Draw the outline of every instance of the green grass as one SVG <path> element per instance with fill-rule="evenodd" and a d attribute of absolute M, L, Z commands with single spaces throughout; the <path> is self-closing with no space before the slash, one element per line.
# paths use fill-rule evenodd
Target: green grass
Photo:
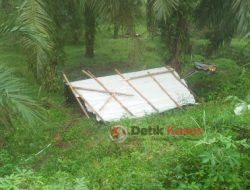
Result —
<path fill-rule="evenodd" d="M 233 39 L 231 45 L 231 47 L 239 51 L 239 52 L 243 52 L 245 55 L 249 55 L 250 53 L 250 45 L 249 40 L 243 40 L 237 39 Z"/>
<path fill-rule="evenodd" d="M 0 129 L 0 185 L 16 184 L 20 189 L 84 189 L 85 185 L 92 189 L 203 189 L 217 189 L 230 186 L 237 189 L 236 185 L 241 185 L 238 189 L 245 189 L 249 182 L 249 160 L 247 156 L 247 150 L 242 145 L 237 148 L 226 149 L 230 144 L 249 137 L 250 117 L 250 111 L 236 117 L 233 112 L 233 106 L 222 101 L 225 96 L 234 94 L 244 97 L 249 93 L 250 86 L 248 70 L 242 75 L 242 69 L 236 61 L 226 54 L 208 59 L 204 55 L 204 49 L 198 48 L 206 45 L 208 41 L 201 39 L 192 40 L 194 47 L 193 61 L 200 61 L 204 60 L 217 64 L 218 70 L 214 76 L 202 72 L 187 80 L 200 97 L 212 101 L 193 106 L 186 107 L 182 110 L 176 109 L 165 113 L 157 114 L 137 119 L 124 119 L 118 122 L 103 124 L 96 122 L 94 118 L 88 119 L 81 114 L 78 105 L 65 105 L 63 92 L 49 93 L 42 89 L 38 98 L 39 86 L 27 68 L 26 59 L 21 49 L 14 45 L 0 46 L 0 63 L 4 63 L 15 70 L 16 75 L 21 76 L 27 84 L 33 97 L 37 98 L 42 105 L 47 109 L 46 124 L 38 124 L 32 127 L 28 127 L 23 123 L 19 123 L 14 131 Z M 133 41 L 127 38 L 113 39 L 108 34 L 104 35 L 98 34 L 96 44 L 96 56 L 92 59 L 84 58 L 84 48 L 79 45 L 67 45 L 65 49 L 66 57 L 65 64 L 59 66 L 59 70 L 67 73 L 71 80 L 84 77 L 79 70 L 87 68 L 97 75 L 107 75 L 113 73 L 112 67 L 118 67 L 123 71 L 129 71 L 157 67 L 164 64 L 163 58 L 166 53 L 158 39 L 153 40 L 143 36 L 138 47 L 142 47 L 143 53 L 137 57 L 130 56 L 133 49 Z M 131 126 L 146 127 L 156 125 L 161 127 L 174 126 L 181 128 L 203 128 L 204 134 L 200 136 L 165 136 L 157 138 L 140 135 L 136 137 L 130 135 L 124 143 L 118 144 L 110 142 L 108 138 L 110 128 L 118 124 L 124 126 L 130 131 Z M 214 138 L 219 143 L 195 146 L 199 140 L 210 140 Z M 242 42 L 236 39 L 232 43 L 233 48 L 242 46 Z M 193 68 L 188 56 L 185 72 Z M 215 155 L 204 159 L 202 156 L 206 153 Z M 224 137 L 232 136 L 233 141 L 229 143 Z M 36 155 L 39 151 L 44 149 L 48 144 L 52 144 L 42 152 Z M 216 165 L 213 165 L 213 157 L 217 158 Z M 234 158 L 239 161 L 238 165 L 233 162 Z M 16 168 L 29 170 L 27 171 L 20 171 Z"/>
<path fill-rule="evenodd" d="M 194 146 L 194 140 L 198 140 L 204 138 L 201 136 L 166 136 L 158 138 L 139 136 L 134 138 L 130 135 L 125 142 L 121 144 L 112 143 L 108 140 L 109 130 L 112 126 L 119 124 L 124 126 L 129 130 L 132 125 L 143 127 L 151 125 L 158 125 L 162 127 L 169 126 L 176 126 L 182 128 L 192 128 L 197 127 L 192 118 L 194 118 L 202 128 L 206 127 L 206 132 L 210 137 L 215 136 L 220 133 L 226 136 L 234 136 L 234 138 L 239 138 L 237 131 L 244 128 L 249 129 L 250 117 L 250 113 L 247 113 L 242 116 L 238 117 L 233 114 L 231 106 L 211 103 L 193 107 L 188 107 L 181 111 L 176 110 L 158 115 L 137 119 L 130 120 L 126 119 L 119 122 L 106 125 L 99 124 L 92 120 L 88 120 L 74 114 L 68 110 L 64 110 L 50 109 L 49 114 L 52 120 L 49 120 L 49 126 L 38 127 L 29 131 L 29 136 L 27 136 L 27 129 L 23 128 L 18 128 L 16 135 L 10 134 L 7 137 L 8 141 L 13 143 L 6 144 L 1 153 L 8 151 L 8 160 L 0 160 L 4 167 L 4 174 L 9 174 L 13 171 L 15 167 L 28 168 L 33 170 L 44 179 L 48 180 L 48 184 L 53 183 L 58 173 L 65 173 L 71 179 L 84 177 L 88 182 L 89 189 L 110 189 L 123 187 L 124 189 L 137 188 L 141 189 L 144 185 L 150 189 L 156 189 L 161 186 L 164 180 L 164 172 L 170 171 L 169 161 L 180 156 Z M 50 143 L 53 145 L 37 156 L 33 155 Z M 203 126 L 203 118 L 204 110 L 206 115 L 206 126 Z M 14 164 L 9 166 L 8 163 Z"/>

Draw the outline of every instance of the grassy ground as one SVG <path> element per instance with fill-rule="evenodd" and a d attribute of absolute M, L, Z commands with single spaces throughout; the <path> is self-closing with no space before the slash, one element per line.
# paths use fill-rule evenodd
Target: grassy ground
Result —
<path fill-rule="evenodd" d="M 93 118 L 89 120 L 80 114 L 77 105 L 65 105 L 62 91 L 55 93 L 48 93 L 44 90 L 39 91 L 40 87 L 33 79 L 32 75 L 28 72 L 25 58 L 21 49 L 10 45 L 0 46 L 0 63 L 4 63 L 15 70 L 15 74 L 23 78 L 27 82 L 33 97 L 38 98 L 41 103 L 47 110 L 46 123 L 31 127 L 21 124 L 13 131 L 0 129 L 0 189 L 4 189 L 12 185 L 21 189 L 88 189 L 140 189 L 226 189 L 230 186 L 234 189 L 246 189 L 249 184 L 249 160 L 247 156 L 246 142 L 241 140 L 249 138 L 250 116 L 250 111 L 238 117 L 233 114 L 233 105 L 223 102 L 223 98 L 229 95 L 237 95 L 242 98 L 246 97 L 250 90 L 249 73 L 248 67 L 244 72 L 242 64 L 236 56 L 249 55 L 250 47 L 245 48 L 245 42 L 234 39 L 230 47 L 223 49 L 214 57 L 206 59 L 205 48 L 207 41 L 202 39 L 192 39 L 194 46 L 194 56 L 182 58 L 186 63 L 183 75 L 192 69 L 192 61 L 206 61 L 218 65 L 218 72 L 212 76 L 202 72 L 187 79 L 190 85 L 200 97 L 200 101 L 211 100 L 195 106 L 186 107 L 182 110 L 175 110 L 138 119 L 125 119 L 115 123 L 104 124 L 98 123 Z M 80 72 L 81 68 L 88 68 L 98 76 L 114 73 L 111 68 L 117 67 L 124 71 L 137 70 L 156 67 L 164 65 L 164 56 L 168 56 L 158 38 L 153 40 L 143 36 L 140 41 L 124 38 L 115 40 L 107 36 L 98 34 L 96 45 L 96 55 L 94 59 L 88 59 L 84 57 L 84 50 L 83 46 L 69 45 L 65 47 L 66 59 L 65 64 L 59 66 L 59 70 L 67 73 L 71 80 L 84 78 Z M 129 130 L 133 126 L 146 127 L 156 125 L 161 127 L 174 126 L 181 128 L 203 128 L 203 136 L 166 136 L 155 138 L 151 136 L 144 136 L 140 135 L 136 138 L 131 136 L 122 144 L 111 143 L 108 139 L 110 127 L 118 124 L 124 126 Z M 229 52 L 235 52 L 234 56 Z"/>

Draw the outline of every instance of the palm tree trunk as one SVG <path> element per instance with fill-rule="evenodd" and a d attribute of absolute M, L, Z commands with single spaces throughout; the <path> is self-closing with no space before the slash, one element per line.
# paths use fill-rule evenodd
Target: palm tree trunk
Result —
<path fill-rule="evenodd" d="M 172 55 L 170 59 L 170 63 L 171 67 L 172 67 L 179 73 L 181 73 L 181 66 L 179 61 L 179 57 L 181 53 L 181 47 L 180 40 L 180 36 L 176 36 L 175 42 L 176 41 L 174 46 Z"/>
<path fill-rule="evenodd" d="M 87 5 L 85 5 L 85 50 L 85 56 L 88 57 L 93 57 L 94 55 L 94 42 L 95 38 L 96 22 L 96 18 L 92 9 Z"/>
<path fill-rule="evenodd" d="M 113 38 L 116 39 L 118 38 L 119 28 L 119 26 L 117 22 L 115 20 L 114 25 L 114 29 Z"/>
<path fill-rule="evenodd" d="M 153 5 L 154 1 L 152 0 L 147 0 L 146 9 L 147 19 L 146 17 L 147 21 L 147 30 L 151 35 L 153 32 L 154 23 L 153 10 Z"/>
<path fill-rule="evenodd" d="M 73 40 L 74 44 L 78 44 L 79 42 L 79 38 L 78 31 L 75 30 L 73 34 Z"/>
<path fill-rule="evenodd" d="M 191 49 L 189 37 L 188 24 L 187 20 L 184 16 L 180 15 L 179 14 L 179 18 L 176 24 L 176 30 L 175 28 L 176 33 L 175 34 L 174 45 L 172 51 L 172 55 L 169 62 L 172 67 L 179 73 L 181 73 L 181 65 L 179 61 L 180 55 L 185 51 L 189 53 L 190 52 L 191 54 Z"/>

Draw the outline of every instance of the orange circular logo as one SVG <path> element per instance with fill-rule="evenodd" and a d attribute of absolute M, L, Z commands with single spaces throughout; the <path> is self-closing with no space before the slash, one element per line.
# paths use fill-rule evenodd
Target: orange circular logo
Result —
<path fill-rule="evenodd" d="M 127 134 L 127 132 L 126 128 L 122 126 L 115 126 L 111 128 L 110 133 L 109 139 L 114 142 L 119 143 L 124 142 L 126 140 L 128 132 Z"/>

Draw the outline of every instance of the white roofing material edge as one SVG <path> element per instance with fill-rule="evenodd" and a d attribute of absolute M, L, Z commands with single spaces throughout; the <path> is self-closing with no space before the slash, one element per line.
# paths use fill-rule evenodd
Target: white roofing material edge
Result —
<path fill-rule="evenodd" d="M 142 117 L 149 114 L 160 112 L 162 112 L 173 109 L 177 107 L 176 103 L 168 96 L 150 76 L 132 80 L 130 81 L 134 87 L 144 95 L 147 99 L 159 111 L 157 111 L 151 106 L 119 75 L 110 75 L 112 76 L 96 77 L 106 86 L 107 90 L 134 95 L 132 96 L 126 96 L 116 95 L 117 99 L 134 115 L 132 116 L 113 98 L 111 98 L 104 108 L 100 110 L 104 103 L 110 98 L 110 94 L 78 89 L 74 89 L 95 109 L 94 111 L 85 103 L 87 110 L 95 114 L 96 110 L 101 117 L 103 120 L 108 122 L 120 120 L 122 118 L 133 118 Z M 178 80 L 174 76 L 171 72 L 164 73 L 155 75 L 153 76 L 160 84 L 180 106 L 186 105 L 195 104 L 195 99 L 189 90 Z M 102 86 L 93 79 L 87 79 L 69 83 L 74 87 L 77 87 L 104 90 Z M 125 78 L 135 77 L 148 74 L 149 71 L 152 74 L 160 72 L 169 71 L 173 70 L 172 68 L 160 67 L 162 68 L 157 68 L 122 74 Z M 101 119 L 96 114 L 96 118 L 99 122 Z M 174 72 L 178 78 L 178 73 Z M 180 80 L 185 84 L 186 84 L 184 80 Z M 76 94 L 77 97 L 80 97 Z"/>

